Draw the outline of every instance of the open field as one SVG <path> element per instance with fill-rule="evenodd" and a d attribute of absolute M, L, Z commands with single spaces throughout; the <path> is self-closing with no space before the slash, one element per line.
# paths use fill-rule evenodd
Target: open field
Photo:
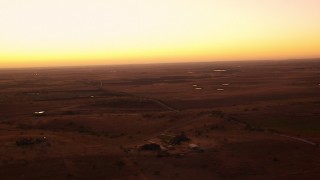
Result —
<path fill-rule="evenodd" d="M 142 65 L 134 65 L 64 68 L 4 69 L 0 69 L 0 179 L 222 179 L 318 179 L 320 175 L 320 59 L 308 60 L 198 63 Z M 146 150 L 139 148 L 144 144 L 153 144 L 161 145 L 161 149 Z M 190 139 L 177 143 L 173 143 L 176 135 L 185 135 Z"/>

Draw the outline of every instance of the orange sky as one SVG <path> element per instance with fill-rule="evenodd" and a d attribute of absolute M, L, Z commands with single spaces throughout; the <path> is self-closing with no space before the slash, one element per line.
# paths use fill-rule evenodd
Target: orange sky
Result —
<path fill-rule="evenodd" d="M 0 0 L 0 67 L 60 66 L 73 65 L 143 63 L 231 60 L 258 59 L 279 59 L 320 57 L 320 0 L 314 0 L 207 0 L 86 0 Z"/>

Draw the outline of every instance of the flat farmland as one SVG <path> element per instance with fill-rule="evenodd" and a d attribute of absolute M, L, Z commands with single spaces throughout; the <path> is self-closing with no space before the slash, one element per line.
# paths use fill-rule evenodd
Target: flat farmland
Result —
<path fill-rule="evenodd" d="M 17 69 L 0 69 L 0 179 L 271 179 L 317 179 L 320 175 L 319 143 L 320 137 L 320 59 L 307 60 L 221 62 L 164 64 L 101 66 Z M 152 144 L 154 148 L 143 149 L 143 146 Z"/>

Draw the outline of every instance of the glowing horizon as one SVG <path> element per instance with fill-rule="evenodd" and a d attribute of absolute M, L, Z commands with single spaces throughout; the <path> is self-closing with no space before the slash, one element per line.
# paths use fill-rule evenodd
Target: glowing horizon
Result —
<path fill-rule="evenodd" d="M 228 0 L 224 1 L 212 0 L 178 0 L 174 1 L 166 0 L 159 1 L 151 0 L 59 0 L 52 1 L 45 0 L 1 0 L 0 5 L 0 68 L 7 67 L 54 66 L 112 64 L 152 63 L 175 62 L 256 59 L 283 59 L 320 57 L 320 5 L 320 0 L 271 0 L 267 1 L 247 0 Z"/>

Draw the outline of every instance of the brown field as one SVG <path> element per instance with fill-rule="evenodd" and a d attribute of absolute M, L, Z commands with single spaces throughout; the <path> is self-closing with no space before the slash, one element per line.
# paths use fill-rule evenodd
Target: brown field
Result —
<path fill-rule="evenodd" d="M 320 179 L 320 59 L 309 60 L 196 63 L 145 65 L 134 65 L 63 68 L 0 69 L 0 179 L 162 179 Z M 178 144 L 171 143 L 174 136 L 183 133 L 191 140 Z M 161 150 L 145 151 L 139 147 L 149 143 L 156 143 L 161 146 Z M 28 137 L 32 143 L 18 144 Z M 190 144 L 196 144 L 197 148 L 189 148 Z M 43 110 L 44 114 L 34 114 Z"/>

